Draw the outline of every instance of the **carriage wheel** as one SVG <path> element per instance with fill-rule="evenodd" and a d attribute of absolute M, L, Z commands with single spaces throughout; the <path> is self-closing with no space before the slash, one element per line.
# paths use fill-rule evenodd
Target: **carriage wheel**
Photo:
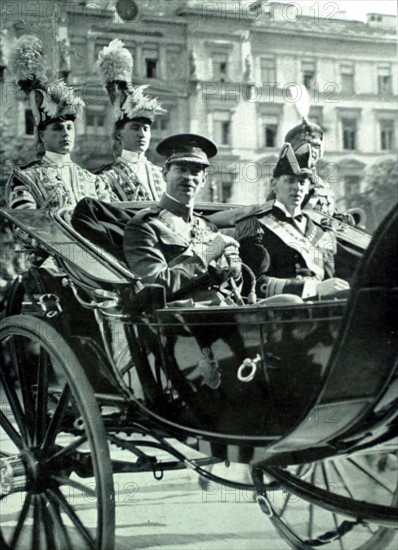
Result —
<path fill-rule="evenodd" d="M 393 451 L 384 453 L 369 451 L 347 457 L 340 457 L 328 459 L 315 463 L 286 468 L 268 467 L 262 468 L 270 478 L 278 481 L 283 491 L 268 492 L 268 511 L 272 510 L 270 518 L 280 535 L 296 550 L 305 550 L 319 548 L 342 550 L 385 550 L 395 535 L 394 529 L 379 524 L 396 526 L 398 500 L 397 475 L 398 459 Z M 343 508 L 348 514 L 342 514 Z"/>
<path fill-rule="evenodd" d="M 2 522 L 0 533 L 0 547 L 12 549 L 57 549 L 87 548 L 99 550 L 112 549 L 114 540 L 114 499 L 112 469 L 103 424 L 93 391 L 76 357 L 69 346 L 55 329 L 42 320 L 25 315 L 6 318 L 0 324 L 0 456 L 1 488 L 0 499 Z"/>

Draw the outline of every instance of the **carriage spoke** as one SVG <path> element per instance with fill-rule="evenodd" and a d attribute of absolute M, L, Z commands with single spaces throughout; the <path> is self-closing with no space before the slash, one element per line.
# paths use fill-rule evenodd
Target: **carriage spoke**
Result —
<path fill-rule="evenodd" d="M 288 492 L 285 499 L 284 498 L 284 502 L 279 514 L 279 517 L 282 517 L 287 507 L 292 496 L 292 493 Z M 301 473 L 304 467 L 304 465 L 301 465 L 298 467 L 297 474 L 295 475 L 299 476 Z"/>
<path fill-rule="evenodd" d="M 77 448 L 87 441 L 87 436 L 85 435 L 81 436 L 76 440 L 72 443 L 62 448 L 49 459 L 48 464 L 49 465 L 51 464 L 52 468 L 54 462 L 64 458 L 70 455 L 74 452 L 75 452 Z"/>
<path fill-rule="evenodd" d="M 329 483 L 325 464 L 323 461 L 321 464 L 321 469 L 323 481 L 325 485 L 325 489 L 329 491 Z M 335 528 L 336 533 L 338 533 L 339 528 L 339 524 L 337 516 L 335 512 L 332 512 L 333 521 Z M 344 550 L 344 547 L 342 539 L 339 535 L 338 538 L 339 545 L 341 550 Z"/>
<path fill-rule="evenodd" d="M 359 464 L 356 459 L 355 461 L 352 457 L 347 460 L 352 464 L 358 469 L 366 474 L 377 484 L 381 487 L 385 489 L 390 495 L 394 495 L 395 491 L 396 490 L 392 490 L 382 479 L 380 475 L 379 477 L 374 471 L 367 467 L 362 464 Z"/>
<path fill-rule="evenodd" d="M 342 483 L 350 498 L 354 498 L 353 494 L 348 485 L 342 472 L 340 467 L 334 462 L 336 461 L 332 461 L 332 466 L 340 481 Z"/>
<path fill-rule="evenodd" d="M 65 385 L 63 389 L 59 400 L 56 406 L 55 411 L 51 419 L 42 443 L 42 450 L 53 445 L 64 417 L 67 408 L 71 393 L 69 385 Z"/>
<path fill-rule="evenodd" d="M 48 379 L 48 355 L 43 349 L 40 353 L 37 376 L 37 383 L 36 402 L 35 413 L 34 436 L 34 443 L 37 447 L 43 440 L 47 416 Z"/>
<path fill-rule="evenodd" d="M 2 384 L 12 412 L 18 426 L 20 432 L 22 436 L 22 442 L 24 447 L 26 447 L 26 443 L 28 440 L 28 434 L 26 428 L 26 419 L 21 407 L 19 400 L 12 383 L 9 378 L 9 372 L 8 374 L 2 360 L 0 371 L 0 380 Z"/>
<path fill-rule="evenodd" d="M 79 518 L 62 493 L 57 489 L 49 489 L 48 491 L 54 498 L 57 503 L 62 508 L 74 525 L 79 533 L 82 539 L 87 543 L 89 547 L 95 550 L 95 543 L 93 539 L 88 531 L 84 526 Z"/>
<path fill-rule="evenodd" d="M 48 491 L 45 491 L 48 506 L 47 512 L 54 526 L 56 532 L 56 536 L 59 537 L 60 541 L 59 548 L 72 548 L 72 544 L 68 535 L 67 530 L 63 522 L 60 514 L 58 505 L 52 496 Z"/>
<path fill-rule="evenodd" d="M 25 498 L 24 504 L 20 513 L 18 519 L 12 538 L 10 542 L 10 550 L 13 550 L 16 546 L 18 542 L 24 526 L 25 521 L 27 517 L 31 503 L 32 496 L 29 492 Z"/>
<path fill-rule="evenodd" d="M 45 539 L 45 546 L 46 550 L 54 550 L 58 547 L 56 543 L 57 537 L 54 532 L 54 523 L 53 518 L 50 512 L 50 504 L 43 493 L 40 496 L 40 500 L 43 519 Z"/>
<path fill-rule="evenodd" d="M 32 543 L 31 550 L 36 550 L 40 549 L 41 533 L 42 519 L 42 511 L 40 499 L 39 495 L 33 495 L 33 507 L 34 513 L 33 511 L 32 539 Z"/>
<path fill-rule="evenodd" d="M 84 494 L 89 497 L 95 498 L 97 495 L 96 491 L 92 489 L 90 489 L 85 485 L 82 483 L 73 480 L 68 477 L 59 475 L 55 475 L 51 477 L 61 485 L 66 485 L 74 488 L 79 490 L 83 494 Z"/>
<path fill-rule="evenodd" d="M 313 529 L 314 511 L 314 507 L 312 503 L 309 503 L 309 514 L 308 529 L 307 534 L 308 532 L 308 538 L 311 539 L 313 538 Z"/>
<path fill-rule="evenodd" d="M 29 383 L 28 376 L 31 372 L 31 362 L 25 357 L 21 358 L 24 348 L 24 347 L 21 341 L 17 352 L 17 347 L 14 337 L 10 342 L 10 351 L 13 364 L 15 368 L 20 386 L 24 408 L 25 412 L 30 412 L 34 410 L 34 401 L 32 391 L 32 384 Z M 29 436 L 33 439 L 34 430 L 33 421 L 33 417 L 29 414 L 25 414 L 25 420 Z"/>
<path fill-rule="evenodd" d="M 11 423 L 2 411 L 0 409 L 0 425 L 18 449 L 22 449 L 26 447 L 26 446 L 21 437 L 12 425 Z"/>

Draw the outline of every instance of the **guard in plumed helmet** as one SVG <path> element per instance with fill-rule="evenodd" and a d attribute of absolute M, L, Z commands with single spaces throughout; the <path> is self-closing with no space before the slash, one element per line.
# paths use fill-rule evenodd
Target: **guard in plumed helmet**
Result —
<path fill-rule="evenodd" d="M 112 200 L 112 195 L 101 178 L 85 170 L 72 161 L 70 155 L 73 150 L 75 138 L 74 120 L 84 107 L 84 102 L 74 94 L 74 90 L 61 81 L 50 81 L 47 76 L 46 57 L 41 40 L 34 36 L 24 35 L 18 39 L 13 49 L 10 60 L 10 67 L 21 89 L 28 94 L 36 125 L 39 145 L 45 156 L 23 167 L 15 167 L 6 187 L 6 200 L 9 207 L 16 209 L 57 208 L 76 205 L 79 200 L 87 196 L 107 201 Z"/>
<path fill-rule="evenodd" d="M 262 299 L 281 294 L 293 294 L 302 298 L 335 296 L 341 291 L 346 291 L 349 287 L 347 282 L 334 276 L 334 256 L 336 249 L 336 241 L 334 233 L 329 228 L 313 221 L 302 208 L 302 204 L 309 191 L 314 176 L 311 146 L 307 143 L 300 147 L 300 153 L 295 154 L 291 145 L 287 142 L 282 149 L 274 171 L 271 183 L 274 199 L 262 206 L 256 214 L 237 223 L 235 236 L 240 243 L 240 254 L 243 262 L 252 269 L 257 279 L 257 295 Z"/>
<path fill-rule="evenodd" d="M 114 113 L 114 151 L 117 157 L 113 163 L 102 168 L 99 172 L 121 201 L 158 200 L 163 192 L 165 187 L 161 169 L 149 161 L 146 157 L 146 152 L 150 144 L 151 136 L 151 126 L 156 116 L 165 112 L 157 100 L 144 94 L 145 86 L 133 86 L 131 79 L 133 64 L 132 56 L 120 40 L 115 39 L 99 53 L 97 64 L 105 86 L 112 102 Z"/>
<path fill-rule="evenodd" d="M 215 288 L 232 270 L 227 258 L 234 257 L 234 276 L 240 278 L 240 263 L 235 240 L 218 232 L 215 226 L 194 211 L 195 197 L 206 182 L 206 169 L 209 165 L 209 159 L 216 155 L 217 147 L 210 139 L 194 134 L 178 134 L 164 140 L 157 146 L 157 152 L 166 157 L 163 173 L 166 183 L 166 190 L 156 207 L 140 212 L 128 223 L 124 235 L 124 250 L 126 261 L 133 271 L 141 277 L 143 282 L 160 284 L 165 287 L 168 300 L 176 299 L 177 295 L 184 299 L 190 299 L 194 302 L 200 301 L 213 305 L 223 303 L 223 298 Z"/>
<path fill-rule="evenodd" d="M 323 129 L 318 125 L 309 121 L 310 98 L 306 87 L 302 85 L 300 95 L 295 102 L 295 106 L 302 119 L 301 123 L 295 126 L 287 132 L 284 141 L 290 143 L 295 153 L 300 154 L 307 144 L 311 144 L 311 156 L 310 163 L 313 170 L 314 174 L 309 192 L 303 204 L 303 208 L 311 208 L 332 216 L 336 213 L 336 204 L 335 195 L 329 183 L 324 181 L 317 173 L 316 166 L 319 160 L 323 156 L 324 136 Z"/>

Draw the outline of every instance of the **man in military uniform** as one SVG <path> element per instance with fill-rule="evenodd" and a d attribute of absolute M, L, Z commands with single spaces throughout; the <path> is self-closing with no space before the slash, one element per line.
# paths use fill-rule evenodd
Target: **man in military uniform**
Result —
<path fill-rule="evenodd" d="M 113 163 L 102 168 L 99 173 L 121 201 L 158 200 L 165 188 L 161 169 L 149 161 L 145 154 L 150 144 L 151 134 L 151 126 L 154 120 L 155 116 L 164 112 L 157 100 L 142 93 L 146 86 L 133 86 L 130 80 L 133 66 L 133 61 L 131 55 L 120 40 L 116 39 L 100 52 L 98 60 L 99 69 L 113 105 L 115 124 L 113 137 L 114 141 L 114 151 L 119 155 Z"/>
<path fill-rule="evenodd" d="M 263 299 L 279 294 L 293 294 L 304 298 L 333 296 L 349 288 L 348 282 L 333 276 L 334 270 L 333 256 L 336 249 L 336 241 L 334 233 L 328 227 L 316 224 L 300 207 L 308 193 L 313 175 L 311 168 L 312 151 L 309 143 L 301 149 L 301 154 L 296 156 L 290 144 L 286 143 L 283 147 L 273 175 L 272 184 L 275 200 L 269 201 L 256 214 L 237 223 L 236 230 L 236 237 L 241 244 L 240 253 L 243 263 L 248 264 L 257 276 L 257 296 Z"/>
<path fill-rule="evenodd" d="M 41 41 L 34 36 L 22 36 L 17 42 L 13 56 L 15 71 L 19 86 L 28 94 L 37 129 L 39 142 L 44 150 L 44 157 L 22 167 L 15 167 L 7 184 L 6 191 L 6 199 L 8 207 L 16 209 L 57 208 L 76 205 L 79 200 L 87 196 L 107 201 L 112 200 L 112 195 L 101 178 L 83 169 L 71 160 L 70 155 L 74 147 L 75 135 L 74 120 L 83 107 L 85 103 L 73 94 L 73 90 L 61 82 L 48 83 L 44 78 L 43 67 L 45 63 L 44 52 L 41 57 L 37 52 L 43 52 Z M 21 68 L 32 49 L 30 59 L 36 59 L 37 67 L 28 64 L 25 74 Z"/>
<path fill-rule="evenodd" d="M 213 283 L 218 285 L 232 272 L 235 277 L 240 278 L 240 263 L 237 252 L 238 243 L 232 238 L 219 233 L 214 225 L 193 211 L 196 195 L 206 182 L 206 169 L 209 165 L 209 158 L 213 157 L 217 151 L 215 144 L 206 138 L 192 134 L 182 134 L 169 137 L 161 142 L 156 149 L 158 153 L 167 157 L 163 173 L 166 181 L 166 190 L 157 207 L 145 210 L 137 214 L 127 225 L 124 236 L 124 252 L 127 263 L 136 274 L 142 277 L 142 282 L 162 284 L 166 289 L 167 298 L 172 300 L 177 294 L 181 297 L 214 305 L 222 303 L 223 299 L 219 292 L 209 289 Z M 230 262 L 226 260 L 232 257 L 235 263 L 231 271 Z"/>
<path fill-rule="evenodd" d="M 324 181 L 316 172 L 316 166 L 323 153 L 323 129 L 318 125 L 310 122 L 304 118 L 302 123 L 297 125 L 287 132 L 284 141 L 291 144 L 294 151 L 297 155 L 301 155 L 307 144 L 311 144 L 311 153 L 310 166 L 313 170 L 313 175 L 310 190 L 304 202 L 303 207 L 314 209 L 334 217 L 336 211 L 336 204 L 335 195 L 333 190 L 329 183 Z"/>

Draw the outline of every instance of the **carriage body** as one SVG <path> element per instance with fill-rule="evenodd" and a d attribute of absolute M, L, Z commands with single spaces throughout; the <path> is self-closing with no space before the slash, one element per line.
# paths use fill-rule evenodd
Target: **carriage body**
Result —
<path fill-rule="evenodd" d="M 308 463 L 377 447 L 392 450 L 398 429 L 397 387 L 398 329 L 396 315 L 398 308 L 398 268 L 395 261 L 395 252 L 398 242 L 398 212 L 396 208 L 379 229 L 367 251 L 370 237 L 339 222 L 337 230 L 340 245 L 354 266 L 362 255 L 348 300 L 309 301 L 280 299 L 261 304 L 227 307 L 196 307 L 188 302 L 166 303 L 164 289 L 157 285 L 145 285 L 122 263 L 98 246 L 79 235 L 68 222 L 68 212 L 6 211 L 2 214 L 25 235 L 32 248 L 33 262 L 21 285 L 16 283 L 7 305 L 8 321 L 16 314 L 44 319 L 71 348 L 83 368 L 78 374 L 87 378 L 99 407 L 114 406 L 119 414 L 103 419 L 105 430 L 132 429 L 138 425 L 148 433 L 155 433 L 185 441 L 189 436 L 231 449 L 253 447 L 258 450 L 248 458 L 268 469 Z M 370 517 L 391 528 L 395 511 L 375 507 L 368 509 Z M 200 210 L 207 213 L 222 207 L 203 205 Z M 137 210 L 148 205 L 128 203 L 128 208 Z M 339 511 L 352 502 L 333 504 Z M 29 305 L 19 306 L 26 295 Z"/>

